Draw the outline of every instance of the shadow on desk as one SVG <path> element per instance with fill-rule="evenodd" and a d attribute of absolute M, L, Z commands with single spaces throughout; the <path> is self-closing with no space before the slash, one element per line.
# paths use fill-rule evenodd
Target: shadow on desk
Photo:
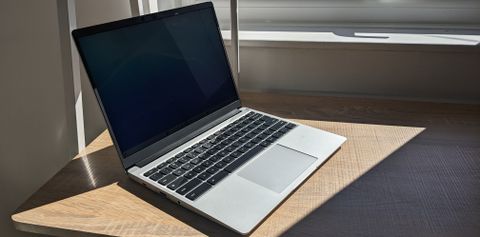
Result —
<path fill-rule="evenodd" d="M 22 212 L 70 198 L 81 196 L 86 193 L 94 191 L 98 191 L 111 185 L 116 185 L 174 218 L 209 236 L 240 236 L 240 235 L 193 212 L 174 203 L 162 194 L 156 193 L 137 183 L 130 179 L 124 172 L 114 148 L 111 146 L 90 154 L 88 156 L 75 159 L 70 162 L 36 193 L 23 205 L 19 207 L 16 213 Z"/>
<path fill-rule="evenodd" d="M 114 148 L 111 146 L 95 152 L 87 156 L 72 160 L 56 174 L 21 206 L 17 209 L 17 213 L 62 200 L 112 184 L 116 182 L 120 182 L 128 179 L 124 172 L 118 159 Z"/>
<path fill-rule="evenodd" d="M 281 235 L 290 236 L 449 236 L 480 236 L 480 180 L 478 175 L 480 171 L 480 121 L 479 110 L 468 107 L 457 109 L 452 105 L 445 107 L 419 104 L 407 105 L 391 103 L 376 105 L 365 102 L 361 107 L 342 106 L 342 101 L 329 101 L 331 105 L 314 107 L 322 101 L 314 102 L 301 113 L 292 113 L 295 103 L 301 104 L 305 102 L 300 96 L 283 101 L 281 97 L 274 100 L 257 100 L 257 108 L 285 117 L 307 119 L 300 122 L 343 135 L 349 139 L 335 157 L 327 162 L 257 228 L 252 235 L 269 236 Z M 105 195 L 99 200 L 107 202 L 112 199 L 116 201 L 127 200 L 134 208 L 138 207 L 142 210 L 127 210 L 130 219 L 143 218 L 152 225 L 144 228 L 159 228 L 144 232 L 138 229 L 127 229 L 116 233 L 112 228 L 123 228 L 135 220 L 124 223 L 115 219 L 112 224 L 85 230 L 114 235 L 118 233 L 180 235 L 239 236 L 233 232 L 168 200 L 165 196 L 156 193 L 129 179 L 123 171 L 114 148 L 108 147 L 81 158 L 73 160 L 25 203 L 16 213 L 47 205 L 52 205 L 63 200 L 70 200 L 67 207 L 74 209 L 76 203 L 83 204 L 89 200 L 97 200 L 95 195 Z M 88 218 L 91 214 L 88 209 L 103 207 L 99 203 L 94 203 L 78 210 Z M 36 214 L 29 214 L 22 220 L 37 221 Z M 62 222 L 63 229 L 79 228 Z M 62 215 L 64 209 L 55 209 L 55 215 Z M 116 204 L 117 210 L 130 208 Z M 50 225 L 53 221 L 46 223 L 32 223 L 36 225 Z M 285 108 L 288 103 L 292 103 L 292 109 Z M 274 103 L 284 106 L 276 108 Z"/>

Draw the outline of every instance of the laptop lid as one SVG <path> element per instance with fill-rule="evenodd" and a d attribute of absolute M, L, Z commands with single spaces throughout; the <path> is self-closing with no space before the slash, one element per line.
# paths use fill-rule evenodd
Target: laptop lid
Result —
<path fill-rule="evenodd" d="M 208 2 L 176 9 L 132 18 L 90 27 L 74 30 L 72 34 L 118 153 L 125 169 L 145 160 L 152 160 L 199 134 L 199 128 L 204 128 L 213 121 L 240 107 L 240 103 L 212 3 Z"/>

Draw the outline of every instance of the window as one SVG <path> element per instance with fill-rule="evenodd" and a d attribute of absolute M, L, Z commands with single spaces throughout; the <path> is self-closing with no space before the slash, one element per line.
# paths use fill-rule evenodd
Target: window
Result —
<path fill-rule="evenodd" d="M 240 39 L 249 41 L 344 42 L 402 44 L 477 45 L 480 41 L 480 0 L 475 0 L 238 0 Z M 211 0 L 214 4 L 221 28 L 225 39 L 230 38 L 230 0 Z M 204 2 L 206 0 L 139 0 L 152 8 L 150 12 Z"/>
<path fill-rule="evenodd" d="M 303 30 L 313 31 L 319 27 L 363 27 L 416 28 L 480 28 L 480 1 L 476 0 L 239 0 L 240 30 L 286 30 L 290 31 Z M 229 0 L 213 0 L 222 29 L 229 29 Z M 200 0 L 186 0 L 177 2 L 188 4 L 204 2 Z M 164 0 L 159 0 L 159 5 L 161 5 Z"/>

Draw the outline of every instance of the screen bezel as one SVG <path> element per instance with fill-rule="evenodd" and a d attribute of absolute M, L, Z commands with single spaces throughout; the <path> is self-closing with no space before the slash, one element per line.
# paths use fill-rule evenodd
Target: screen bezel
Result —
<path fill-rule="evenodd" d="M 220 41 L 223 47 L 224 57 L 229 68 L 230 79 L 234 86 L 236 95 L 234 100 L 229 104 L 215 111 L 204 116 L 198 120 L 169 135 L 154 142 L 146 146 L 132 154 L 126 154 L 122 152 L 118 144 L 115 133 L 112 128 L 95 83 L 91 78 L 91 73 L 88 66 L 88 63 L 84 63 L 84 66 L 105 120 L 111 137 L 123 166 L 126 170 L 135 165 L 140 163 L 144 164 L 146 160 L 152 160 L 164 154 L 198 135 L 207 129 L 211 123 L 225 116 L 241 106 L 240 100 L 238 94 L 238 90 L 234 81 L 231 69 L 231 65 L 227 56 L 223 40 Z M 126 27 L 157 20 L 164 18 L 191 12 L 210 8 L 216 24 L 218 36 L 222 39 L 219 26 L 212 2 L 207 2 L 198 4 L 170 10 L 151 14 L 134 17 L 126 19 L 78 29 L 72 31 L 72 35 L 83 63 L 85 58 L 83 53 L 79 47 L 79 39 L 82 37 Z"/>

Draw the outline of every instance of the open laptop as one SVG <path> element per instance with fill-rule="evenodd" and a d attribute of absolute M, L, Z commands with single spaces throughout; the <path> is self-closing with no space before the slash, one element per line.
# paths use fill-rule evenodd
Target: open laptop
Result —
<path fill-rule="evenodd" d="M 306 126 L 242 106 L 234 82 L 212 3 L 204 3 L 75 30 L 73 36 L 124 169 L 131 178 L 153 190 L 164 194 L 170 199 L 179 204 L 242 234 L 247 234 L 254 228 L 284 199 L 335 152 L 346 139 L 341 136 Z"/>

